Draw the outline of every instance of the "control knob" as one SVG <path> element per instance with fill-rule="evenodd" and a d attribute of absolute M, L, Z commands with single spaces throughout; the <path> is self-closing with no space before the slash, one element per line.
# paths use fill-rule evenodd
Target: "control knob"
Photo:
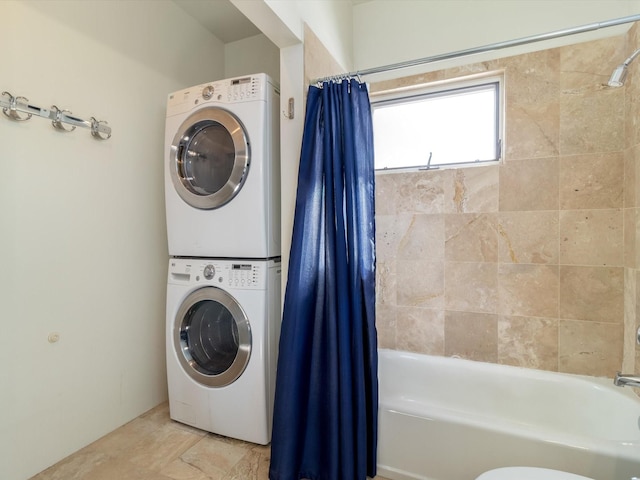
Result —
<path fill-rule="evenodd" d="M 214 93 L 214 87 L 211 85 L 205 86 L 202 92 L 202 97 L 206 100 L 207 100 L 211 99 Z"/>
<path fill-rule="evenodd" d="M 215 268 L 213 265 L 209 264 L 207 265 L 206 265 L 203 271 L 203 273 L 204 277 L 208 280 L 212 279 L 215 273 Z"/>

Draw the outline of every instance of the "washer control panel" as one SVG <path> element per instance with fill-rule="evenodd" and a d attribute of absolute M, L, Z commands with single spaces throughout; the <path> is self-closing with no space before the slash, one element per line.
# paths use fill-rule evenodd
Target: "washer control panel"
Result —
<path fill-rule="evenodd" d="M 169 282 L 184 284 L 206 284 L 229 289 L 261 289 L 265 287 L 267 271 L 270 261 L 232 260 L 204 259 L 172 258 L 169 264 Z"/>
<path fill-rule="evenodd" d="M 260 273 L 257 265 L 249 263 L 232 263 L 227 282 L 231 286 L 250 286 L 258 283 Z"/>

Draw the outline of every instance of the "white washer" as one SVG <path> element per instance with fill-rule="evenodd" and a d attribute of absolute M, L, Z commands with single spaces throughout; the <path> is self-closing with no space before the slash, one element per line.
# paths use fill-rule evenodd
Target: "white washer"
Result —
<path fill-rule="evenodd" d="M 280 240 L 280 160 L 279 137 L 279 91 L 267 74 L 255 74 L 249 76 L 222 80 L 196 86 L 168 95 L 165 137 L 165 197 L 169 255 L 204 258 L 211 257 L 242 258 L 273 258 L 281 255 Z"/>
<path fill-rule="evenodd" d="M 170 413 L 172 419 L 207 431 L 260 444 L 270 442 L 278 341 L 280 329 L 280 290 L 281 268 L 279 260 L 248 260 L 171 258 L 169 265 L 167 295 L 167 327 L 166 332 L 167 366 Z"/>

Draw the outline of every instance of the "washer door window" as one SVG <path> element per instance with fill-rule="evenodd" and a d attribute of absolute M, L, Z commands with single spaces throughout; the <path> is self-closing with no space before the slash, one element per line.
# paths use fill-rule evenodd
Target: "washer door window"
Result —
<path fill-rule="evenodd" d="M 235 116 L 226 110 L 210 106 L 194 113 L 183 122 L 174 138 L 170 150 L 170 173 L 174 187 L 181 198 L 191 206 L 201 209 L 214 209 L 222 206 L 232 200 L 240 191 L 246 179 L 250 162 L 249 142 L 243 126 Z"/>
<path fill-rule="evenodd" d="M 193 292 L 185 299 L 177 313 L 174 331 L 174 344 L 180 362 L 185 371 L 198 383 L 213 387 L 221 387 L 233 383 L 244 371 L 251 355 L 251 333 L 249 321 L 244 311 L 234 298 L 223 290 L 213 287 L 205 287 Z"/>

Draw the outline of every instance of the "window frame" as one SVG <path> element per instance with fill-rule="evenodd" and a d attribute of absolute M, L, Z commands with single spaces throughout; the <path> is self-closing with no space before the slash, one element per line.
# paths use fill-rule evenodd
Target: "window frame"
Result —
<path fill-rule="evenodd" d="M 378 106 L 387 106 L 394 103 L 409 103 L 413 100 L 420 100 L 426 97 L 440 97 L 466 90 L 480 89 L 489 85 L 495 85 L 496 92 L 495 107 L 495 114 L 496 150 L 497 158 L 493 159 L 448 163 L 439 163 L 431 162 L 431 157 L 427 164 L 407 166 L 376 168 L 375 173 L 420 171 L 453 168 L 462 168 L 485 165 L 498 165 L 503 162 L 504 148 L 505 99 L 504 78 L 504 71 L 494 71 L 481 74 L 467 76 L 374 92 L 370 94 L 372 116 Z"/>

